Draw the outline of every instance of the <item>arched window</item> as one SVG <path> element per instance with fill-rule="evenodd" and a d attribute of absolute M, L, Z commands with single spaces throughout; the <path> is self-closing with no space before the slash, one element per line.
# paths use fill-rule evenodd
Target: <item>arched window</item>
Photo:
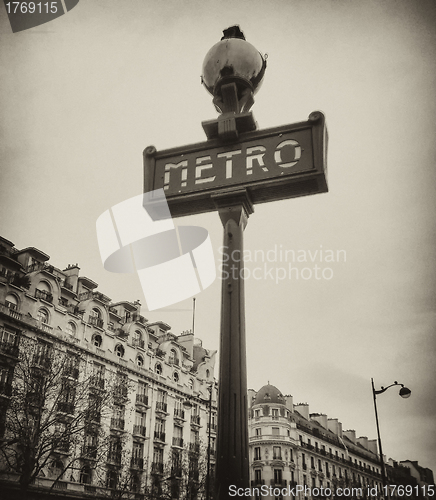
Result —
<path fill-rule="evenodd" d="M 138 346 L 142 348 L 144 348 L 145 343 L 143 339 L 143 336 L 140 330 L 135 330 L 133 334 L 133 344 L 134 346 Z"/>
<path fill-rule="evenodd" d="M 125 349 L 124 348 L 121 344 L 117 344 L 115 348 L 115 352 L 118 357 L 123 358 L 125 353 Z"/>
<path fill-rule="evenodd" d="M 66 333 L 72 336 L 75 336 L 76 332 L 76 325 L 72 322 L 68 322 L 66 326 Z"/>
<path fill-rule="evenodd" d="M 206 369 L 206 378 L 208 379 L 210 377 L 210 373 L 209 369 Z"/>
<path fill-rule="evenodd" d="M 52 293 L 51 288 L 48 282 L 44 281 L 40 281 L 42 282 L 39 282 L 35 290 L 35 297 L 38 298 L 43 299 L 50 302 L 52 301 Z"/>
<path fill-rule="evenodd" d="M 59 460 L 54 460 L 51 464 L 50 471 L 51 477 L 57 479 L 57 478 L 61 479 L 62 473 L 64 469 L 64 465 L 62 461 L 58 459 Z"/>
<path fill-rule="evenodd" d="M 112 489 L 116 489 L 118 480 L 118 475 L 116 471 L 114 470 L 109 470 L 107 476 L 107 488 Z"/>
<path fill-rule="evenodd" d="M 155 372 L 160 375 L 162 374 L 162 365 L 160 363 L 156 363 L 155 368 Z"/>
<path fill-rule="evenodd" d="M 16 296 L 12 294 L 8 294 L 5 299 L 5 304 L 9 309 L 18 310 L 18 300 Z"/>
<path fill-rule="evenodd" d="M 194 383 L 193 379 L 189 379 L 188 384 L 189 388 L 192 389 L 194 388 Z"/>
<path fill-rule="evenodd" d="M 97 308 L 93 308 L 90 312 L 89 321 L 90 324 L 98 327 L 101 328 L 103 327 L 103 322 L 102 315 L 101 311 Z"/>
<path fill-rule="evenodd" d="M 173 375 L 173 379 L 175 382 L 179 382 L 179 376 L 178 372 L 174 372 Z"/>
<path fill-rule="evenodd" d="M 101 318 L 101 311 L 97 308 L 93 308 L 91 311 L 90 315 L 93 317 L 100 318 Z"/>
<path fill-rule="evenodd" d="M 42 322 L 41 323 L 45 324 L 49 324 L 49 314 L 47 310 L 43 308 L 42 308 L 38 310 L 37 315 L 37 319 Z"/>
<path fill-rule="evenodd" d="M 139 367 L 142 367 L 144 364 L 144 358 L 140 355 L 138 355 L 136 359 L 136 362 Z"/>
<path fill-rule="evenodd" d="M 175 349 L 171 349 L 169 355 L 169 362 L 170 364 L 179 365 L 179 362 L 177 352 Z"/>
<path fill-rule="evenodd" d="M 93 345 L 97 347 L 101 347 L 102 343 L 102 338 L 100 334 L 94 334 L 92 338 L 92 341 Z"/>
<path fill-rule="evenodd" d="M 85 465 L 81 470 L 80 475 L 80 480 L 79 478 L 80 483 L 87 484 L 91 484 L 92 474 L 92 473 L 91 469 L 89 465 Z"/>

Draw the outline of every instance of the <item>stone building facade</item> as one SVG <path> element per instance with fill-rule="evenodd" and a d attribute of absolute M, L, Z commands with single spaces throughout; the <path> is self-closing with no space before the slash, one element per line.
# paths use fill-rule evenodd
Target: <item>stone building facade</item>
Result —
<path fill-rule="evenodd" d="M 95 458 L 88 453 L 74 462 L 74 467 L 64 469 L 77 451 L 68 446 L 56 450 L 29 487 L 35 495 L 51 487 L 56 477 L 55 490 L 64 496 L 82 497 L 115 496 L 120 487 L 121 466 L 128 468 L 129 484 L 127 498 L 158 498 L 166 481 L 170 481 L 175 491 L 182 474 L 182 459 L 188 456 L 191 484 L 200 483 L 205 470 L 193 467 L 209 442 L 210 457 L 208 465 L 212 474 L 215 457 L 216 409 L 216 387 L 214 369 L 216 352 L 205 349 L 189 330 L 176 336 L 168 324 L 162 321 L 151 323 L 141 314 L 139 301 L 113 301 L 97 289 L 98 285 L 91 279 L 80 275 L 78 265 L 70 265 L 62 270 L 51 265 L 47 254 L 33 246 L 18 251 L 9 240 L 0 237 L 0 415 L 0 446 L 8 440 L 7 410 L 14 395 L 14 378 L 23 353 L 20 349 L 24 342 L 32 341 L 43 357 L 54 349 L 61 355 L 66 354 L 79 363 L 68 374 L 73 383 L 90 372 L 94 388 L 103 394 L 115 388 L 109 381 L 117 380 L 116 392 L 106 416 L 100 415 L 94 424 L 105 432 L 112 442 L 102 465 L 106 475 L 95 477 Z M 13 488 L 21 476 L 4 462 L 0 453 L 0 480 L 3 486 Z M 57 403 L 56 411 L 64 413 L 66 422 L 78 412 L 73 398 Z M 92 442 L 83 437 L 82 450 Z M 120 464 L 127 452 L 128 464 Z"/>

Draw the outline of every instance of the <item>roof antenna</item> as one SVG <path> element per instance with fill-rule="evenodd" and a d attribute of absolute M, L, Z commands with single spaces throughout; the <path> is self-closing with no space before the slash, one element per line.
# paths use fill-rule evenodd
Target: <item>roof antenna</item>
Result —
<path fill-rule="evenodd" d="M 194 296 L 193 301 L 193 313 L 192 328 L 192 332 L 194 335 L 195 327 L 195 302 L 196 300 Z"/>

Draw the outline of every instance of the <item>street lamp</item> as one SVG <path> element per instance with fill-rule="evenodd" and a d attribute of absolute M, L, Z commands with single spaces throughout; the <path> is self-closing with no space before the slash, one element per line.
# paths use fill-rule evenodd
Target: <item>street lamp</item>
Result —
<path fill-rule="evenodd" d="M 382 386 L 380 390 L 375 390 L 373 378 L 371 378 L 375 414 L 378 439 L 380 458 L 380 462 L 382 474 L 383 491 L 389 498 L 389 492 L 387 486 L 387 482 L 385 466 L 383 458 L 382 444 L 381 441 L 379 425 L 378 417 L 376 399 L 376 395 L 384 393 L 388 389 L 393 386 L 402 386 L 398 394 L 403 398 L 408 398 L 411 394 L 411 390 L 396 381 L 392 384 L 386 387 Z"/>
<path fill-rule="evenodd" d="M 208 408 L 209 412 L 208 419 L 208 435 L 207 458 L 207 462 L 206 485 L 206 500 L 209 500 L 210 484 L 210 466 L 211 444 L 211 428 L 212 406 L 212 401 L 213 383 L 208 386 L 209 395 L 209 399 L 207 400 L 199 398 L 202 403 L 208 403 Z M 192 404 L 188 399 L 183 402 L 184 409 L 192 409 Z"/>

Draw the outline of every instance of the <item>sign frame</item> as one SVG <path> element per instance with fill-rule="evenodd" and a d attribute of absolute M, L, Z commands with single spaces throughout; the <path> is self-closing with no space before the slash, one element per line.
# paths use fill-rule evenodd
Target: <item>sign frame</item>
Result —
<path fill-rule="evenodd" d="M 304 133 L 310 135 L 309 147 L 305 147 L 301 155 L 305 155 L 305 161 L 309 168 L 284 171 L 281 176 L 274 175 L 259 179 L 232 182 L 228 182 L 224 185 L 217 186 L 212 183 L 201 183 L 198 189 L 187 188 L 184 192 L 173 193 L 164 191 L 172 217 L 185 216 L 217 210 L 216 198 L 235 189 L 246 191 L 248 197 L 253 204 L 262 203 L 313 194 L 328 192 L 327 177 L 327 149 L 328 137 L 324 114 L 319 111 L 314 111 L 309 116 L 308 121 L 240 134 L 236 140 L 230 142 L 219 139 L 211 139 L 207 141 L 159 151 L 153 146 L 147 147 L 144 151 L 144 193 L 164 188 L 164 178 L 162 166 L 165 162 L 175 164 L 180 163 L 187 155 L 200 154 L 209 155 L 225 148 L 233 148 L 244 147 L 249 141 L 273 140 L 278 137 Z"/>

